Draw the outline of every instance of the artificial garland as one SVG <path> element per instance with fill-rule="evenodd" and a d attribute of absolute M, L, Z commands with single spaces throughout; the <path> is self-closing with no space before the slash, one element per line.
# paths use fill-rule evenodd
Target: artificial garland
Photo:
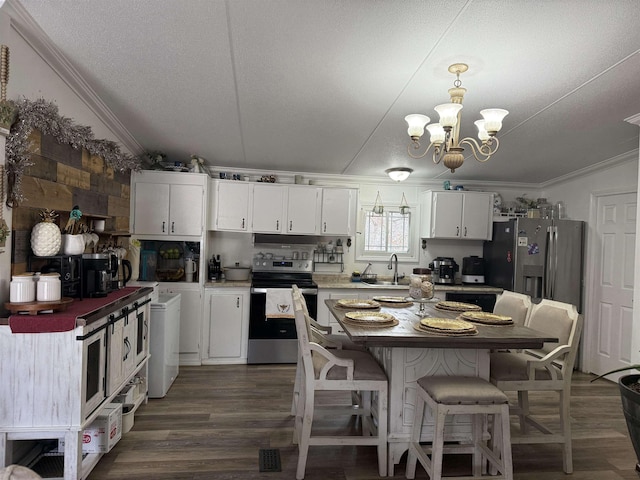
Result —
<path fill-rule="evenodd" d="M 75 149 L 85 148 L 92 154 L 103 158 L 109 166 L 120 172 L 140 169 L 140 159 L 121 151 L 120 147 L 113 141 L 95 139 L 91 127 L 76 125 L 70 118 L 59 116 L 57 104 L 41 99 L 33 101 L 24 98 L 14 103 L 17 110 L 17 117 L 11 128 L 6 141 L 6 151 L 8 186 L 6 205 L 10 207 L 16 207 L 25 199 L 22 190 L 22 177 L 26 169 L 34 164 L 31 158 L 31 143 L 29 139 L 31 132 L 35 129 L 46 135 L 52 135 L 60 144 L 69 144 Z"/>

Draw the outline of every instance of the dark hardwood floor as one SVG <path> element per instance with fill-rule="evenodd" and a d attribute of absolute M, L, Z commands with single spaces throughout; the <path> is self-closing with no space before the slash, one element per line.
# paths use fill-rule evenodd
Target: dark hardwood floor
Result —
<path fill-rule="evenodd" d="M 152 400 L 141 407 L 135 417 L 135 425 L 109 454 L 105 455 L 91 474 L 89 480 L 117 479 L 128 480 L 152 479 L 156 480 L 257 479 L 294 479 L 298 448 L 291 443 L 293 419 L 289 414 L 295 367 L 287 365 L 243 366 L 182 367 L 176 381 L 165 398 Z M 515 445 L 513 449 L 515 480 L 556 480 L 568 478 L 590 480 L 637 480 L 634 452 L 627 433 L 616 384 L 605 380 L 590 383 L 591 375 L 575 373 L 572 390 L 572 409 L 574 472 L 570 477 L 563 473 L 560 448 L 556 445 Z M 306 480 L 378 480 L 375 447 L 328 447 L 310 447 Z M 259 449 L 280 449 L 282 472 L 259 472 Z M 533 411 L 542 417 L 550 413 L 555 395 L 536 394 L 531 401 Z M 446 466 L 445 474 L 465 474 L 468 458 L 457 458 Z M 396 468 L 394 478 L 404 478 L 405 458 Z M 419 466 L 416 478 L 427 479 L 426 473 Z"/>

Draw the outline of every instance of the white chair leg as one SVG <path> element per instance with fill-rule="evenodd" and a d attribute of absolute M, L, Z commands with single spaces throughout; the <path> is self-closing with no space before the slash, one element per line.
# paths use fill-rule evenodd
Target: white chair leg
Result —
<path fill-rule="evenodd" d="M 513 480 L 513 469 L 512 456 L 511 441 L 510 428 L 509 409 L 508 405 L 504 405 L 500 417 L 502 428 L 497 428 L 497 421 L 494 425 L 494 430 L 500 430 L 499 434 L 502 440 L 501 449 L 501 457 L 503 468 L 503 475 L 506 480 Z M 498 432 L 494 432 L 495 435 Z"/>
<path fill-rule="evenodd" d="M 563 447 L 563 469 L 566 474 L 569 474 L 573 472 L 572 457 L 572 440 L 571 433 L 570 410 L 570 396 L 564 394 L 564 390 L 559 392 L 560 414 L 560 420 L 564 442 Z"/>
<path fill-rule="evenodd" d="M 483 454 L 479 444 L 482 442 L 483 430 L 483 419 L 484 415 L 478 414 L 472 414 L 472 440 L 473 444 L 472 465 L 472 476 L 481 476 L 483 469 Z"/>
<path fill-rule="evenodd" d="M 387 431 L 387 425 L 388 411 L 387 412 L 388 393 L 384 388 L 383 390 L 378 391 L 378 448 L 377 446 L 379 469 L 379 476 L 384 477 L 387 473 L 387 450 L 388 446 Z"/>
<path fill-rule="evenodd" d="M 424 414 L 425 402 L 418 391 L 416 394 L 416 405 L 414 414 L 414 418 L 410 442 L 409 444 L 407 460 L 406 475 L 405 475 L 407 479 L 414 479 L 415 475 L 417 458 L 417 449 L 420 448 L 419 442 L 421 434 L 421 430 Z M 390 458 L 390 463 L 393 461 Z"/>
<path fill-rule="evenodd" d="M 427 471 L 431 479 L 442 479 L 444 444 L 444 430 L 446 419 L 446 411 L 443 411 L 441 407 L 437 406 L 434 417 L 435 421 L 434 436 L 432 447 L 431 468 L 431 472 Z"/>
<path fill-rule="evenodd" d="M 298 446 L 299 453 L 296 474 L 296 480 L 303 480 L 305 472 L 310 440 L 311 430 L 314 412 L 314 397 L 313 393 L 311 393 L 305 397 L 304 410 L 302 417 L 302 422 Z"/>

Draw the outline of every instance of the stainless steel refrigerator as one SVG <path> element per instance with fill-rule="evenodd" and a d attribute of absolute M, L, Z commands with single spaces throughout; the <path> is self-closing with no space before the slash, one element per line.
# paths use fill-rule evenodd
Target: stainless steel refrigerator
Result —
<path fill-rule="evenodd" d="M 585 226 L 583 221 L 522 218 L 518 218 L 503 222 L 493 222 L 493 240 L 484 243 L 485 279 L 487 284 L 509 290 L 530 295 L 534 301 L 549 299 L 573 304 L 582 312 L 583 272 L 583 257 Z"/>

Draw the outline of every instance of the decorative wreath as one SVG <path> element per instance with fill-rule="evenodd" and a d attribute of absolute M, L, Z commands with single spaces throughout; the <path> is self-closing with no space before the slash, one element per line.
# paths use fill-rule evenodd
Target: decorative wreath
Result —
<path fill-rule="evenodd" d="M 120 147 L 113 141 L 102 139 L 95 139 L 91 127 L 76 125 L 71 118 L 60 116 L 57 105 L 41 98 L 34 101 L 24 98 L 14 103 L 17 110 L 17 117 L 11 128 L 6 141 L 6 152 L 8 187 L 6 203 L 8 207 L 17 207 L 24 199 L 22 188 L 22 177 L 26 169 L 34 164 L 31 159 L 32 147 L 29 137 L 33 129 L 37 129 L 43 134 L 53 136 L 59 143 L 69 144 L 75 149 L 85 148 L 93 155 L 101 156 L 109 166 L 120 172 L 140 169 L 140 159 L 121 151 Z"/>

